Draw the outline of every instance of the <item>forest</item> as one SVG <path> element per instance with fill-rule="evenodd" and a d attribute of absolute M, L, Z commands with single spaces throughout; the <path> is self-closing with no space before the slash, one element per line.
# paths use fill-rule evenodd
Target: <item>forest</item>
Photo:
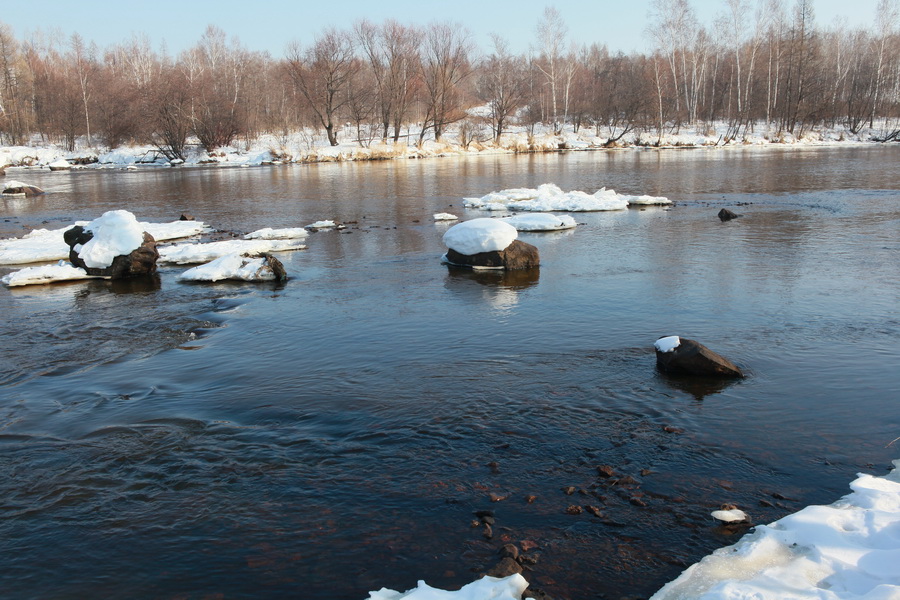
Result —
<path fill-rule="evenodd" d="M 759 127 L 798 137 L 817 128 L 842 127 L 853 133 L 880 124 L 874 139 L 895 141 L 900 133 L 900 0 L 879 0 L 875 20 L 869 27 L 853 29 L 836 22 L 825 28 L 816 22 L 813 0 L 724 0 L 713 24 L 700 23 L 690 0 L 655 0 L 641 31 L 652 50 L 627 54 L 610 52 L 601 38 L 589 45 L 571 45 L 562 15 L 547 7 L 528 36 L 535 41 L 526 53 L 511 53 L 508 41 L 494 35 L 490 49 L 476 48 L 464 26 L 449 21 L 413 26 L 394 21 L 355 21 L 350 28 L 324 30 L 306 43 L 290 42 L 281 58 L 246 48 L 237 37 L 210 25 L 194 46 L 174 56 L 153 48 L 145 34 L 103 49 L 74 33 L 69 36 L 40 33 L 18 40 L 12 28 L 0 21 L 0 144 L 56 143 L 73 151 L 77 140 L 87 140 L 88 147 L 150 144 L 170 160 L 182 158 L 189 144 L 199 144 L 210 154 L 219 148 L 251 143 L 264 133 L 281 139 L 300 131 L 334 145 L 351 142 L 367 147 L 374 142 L 418 144 L 429 138 L 440 142 L 451 126 L 456 143 L 466 147 L 473 142 L 501 145 L 512 124 L 533 133 L 538 126 L 554 132 L 591 129 L 611 147 L 629 132 L 669 133 L 690 126 L 701 130 L 713 123 L 728 124 L 722 143 L 736 140 Z"/>

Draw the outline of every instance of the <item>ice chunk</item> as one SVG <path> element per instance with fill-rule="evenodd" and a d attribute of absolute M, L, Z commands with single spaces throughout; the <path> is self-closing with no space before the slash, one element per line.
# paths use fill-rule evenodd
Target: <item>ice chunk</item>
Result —
<path fill-rule="evenodd" d="M 535 213 L 531 214 L 522 214 L 504 218 L 501 220 L 514 226 L 519 231 L 550 231 L 575 228 L 577 224 L 574 218 L 569 215 L 556 215 L 548 213 Z"/>
<path fill-rule="evenodd" d="M 261 239 L 265 240 L 280 239 L 299 239 L 307 237 L 310 232 L 306 229 L 301 227 L 299 228 L 283 228 L 277 229 L 269 228 L 265 228 L 249 233 L 244 236 L 245 240 Z"/>
<path fill-rule="evenodd" d="M 161 262 L 181 264 L 204 263 L 228 254 L 258 254 L 266 252 L 276 252 L 305 249 L 305 245 L 301 244 L 296 240 L 229 240 L 197 244 L 177 244 L 170 246 L 158 248 Z"/>
<path fill-rule="evenodd" d="M 6 275 L 0 281 L 10 287 L 40 284 L 93 278 L 83 270 L 61 260 L 59 264 L 27 267 Z"/>
<path fill-rule="evenodd" d="M 378 591 L 370 592 L 368 600 L 520 600 L 523 593 L 528 587 L 528 582 L 518 573 L 505 578 L 496 578 L 487 576 L 466 585 L 457 591 L 453 592 L 433 588 L 420 580 L 416 588 L 403 593 L 383 588 Z"/>
<path fill-rule="evenodd" d="M 213 282 L 223 280 L 261 281 L 271 281 L 276 280 L 277 276 L 269 265 L 267 259 L 263 257 L 251 257 L 235 253 L 222 256 L 206 264 L 191 268 L 178 276 L 179 281 L 208 281 Z"/>
<path fill-rule="evenodd" d="M 458 216 L 448 213 L 437 213 L 432 216 L 435 221 L 445 221 L 458 220 Z"/>

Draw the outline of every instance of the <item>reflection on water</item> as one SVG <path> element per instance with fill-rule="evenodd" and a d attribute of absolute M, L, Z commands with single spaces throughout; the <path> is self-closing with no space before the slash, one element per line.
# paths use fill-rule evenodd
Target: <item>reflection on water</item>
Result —
<path fill-rule="evenodd" d="M 179 169 L 130 172 L 23 173 L 21 177 L 51 192 L 32 203 L 5 207 L 0 236 L 97 217 L 105 210 L 127 208 L 146 220 L 172 220 L 184 211 L 230 232 L 301 225 L 330 217 L 348 223 L 347 230 L 311 233 L 308 250 L 279 255 L 291 279 L 285 285 L 179 284 L 180 267 L 162 266 L 157 277 L 127 282 L 92 281 L 0 291 L 0 498 L 0 588 L 11 597 L 286 597 L 357 600 L 378 588 L 410 589 L 419 578 L 441 587 L 460 587 L 494 564 L 501 544 L 534 542 L 531 584 L 558 598 L 647 596 L 690 563 L 731 539 L 709 522 L 709 510 L 731 501 L 766 523 L 807 504 L 833 502 L 859 470 L 880 473 L 897 451 L 885 447 L 900 427 L 894 400 L 900 392 L 896 366 L 900 184 L 893 175 L 898 147 L 837 150 L 605 152 L 243 169 Z M 541 252 L 541 269 L 509 273 L 475 272 L 441 265 L 443 229 L 432 222 L 436 212 L 483 216 L 462 208 L 462 197 L 550 182 L 571 189 L 666 195 L 677 202 L 674 208 L 579 214 L 574 232 L 520 235 Z M 699 340 L 748 370 L 749 378 L 721 386 L 659 375 L 652 342 L 669 333 Z M 470 526 L 474 510 L 495 510 L 494 538 Z M 715 213 L 740 202 L 741 219 L 721 224 Z M 597 474 L 601 465 L 635 481 L 621 486 Z M 570 506 L 595 506 L 603 516 L 567 513 Z"/>

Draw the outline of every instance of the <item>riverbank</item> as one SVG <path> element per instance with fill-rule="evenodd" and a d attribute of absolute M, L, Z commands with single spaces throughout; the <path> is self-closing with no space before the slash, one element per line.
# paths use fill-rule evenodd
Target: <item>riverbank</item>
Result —
<path fill-rule="evenodd" d="M 5 166 L 59 170 L 89 168 L 102 169 L 216 165 L 229 166 L 250 166 L 303 163 L 413 159 L 460 155 L 537 153 L 567 151 L 686 148 L 777 147 L 838 146 L 880 144 L 895 128 L 886 123 L 854 133 L 843 127 L 809 131 L 797 136 L 786 132 L 779 132 L 767 125 L 757 125 L 736 137 L 724 122 L 706 126 L 685 128 L 660 134 L 656 132 L 631 132 L 611 143 L 617 132 L 583 127 L 577 132 L 570 128 L 559 135 L 541 126 L 532 130 L 521 126 L 513 127 L 497 144 L 484 135 L 466 135 L 455 128 L 439 142 L 428 138 L 419 145 L 412 131 L 407 131 L 396 144 L 370 140 L 359 141 L 355 130 L 347 126 L 339 138 L 346 141 L 331 147 L 322 135 L 309 131 L 278 135 L 267 134 L 208 153 L 197 143 L 188 145 L 183 159 L 168 160 L 156 147 L 148 145 L 130 145 L 111 149 L 94 147 L 81 138 L 73 151 L 67 151 L 61 146 L 36 140 L 31 145 L 0 147 L 0 171 Z"/>

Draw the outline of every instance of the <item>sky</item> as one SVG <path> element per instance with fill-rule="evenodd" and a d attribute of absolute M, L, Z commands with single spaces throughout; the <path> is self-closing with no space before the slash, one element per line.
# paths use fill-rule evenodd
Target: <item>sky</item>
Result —
<path fill-rule="evenodd" d="M 611 51 L 640 52 L 649 51 L 651 43 L 645 32 L 651 0 L 425 0 L 264 0 L 255 2 L 244 0 L 155 0 L 151 2 L 129 2 L 50 0 L 33 1 L 0 0 L 0 21 L 11 27 L 17 40 L 27 40 L 38 30 L 48 33 L 59 32 L 65 39 L 77 32 L 86 42 L 95 42 L 101 49 L 130 40 L 134 34 L 146 34 L 156 50 L 162 49 L 162 43 L 171 55 L 197 44 L 208 24 L 218 26 L 230 37 L 237 36 L 243 46 L 252 51 L 267 51 L 274 57 L 281 57 L 290 42 L 310 43 L 319 32 L 328 27 L 349 30 L 355 21 L 363 18 L 378 23 L 390 18 L 410 25 L 423 25 L 433 21 L 449 21 L 461 24 L 469 30 L 477 47 L 485 52 L 491 49 L 491 34 L 496 33 L 507 40 L 511 51 L 522 54 L 535 45 L 535 30 L 545 8 L 551 5 L 558 10 L 568 28 L 568 38 L 577 44 L 605 43 Z M 813 0 L 817 24 L 831 26 L 837 17 L 845 17 L 850 26 L 869 26 L 873 23 L 877 0 Z M 718 13 L 724 12 L 725 0 L 690 0 L 701 22 L 710 27 Z M 791 7 L 794 0 L 784 0 Z"/>

